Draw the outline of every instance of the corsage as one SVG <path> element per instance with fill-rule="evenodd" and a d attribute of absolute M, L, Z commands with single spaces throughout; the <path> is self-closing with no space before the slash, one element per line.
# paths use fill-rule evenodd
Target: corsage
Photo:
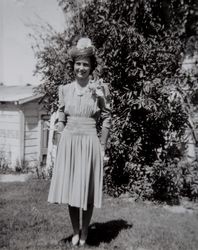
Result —
<path fill-rule="evenodd" d="M 89 89 L 93 96 L 98 97 L 104 97 L 104 92 L 103 87 L 104 89 L 103 84 L 103 79 L 98 79 L 100 80 L 91 80 L 90 82 Z"/>

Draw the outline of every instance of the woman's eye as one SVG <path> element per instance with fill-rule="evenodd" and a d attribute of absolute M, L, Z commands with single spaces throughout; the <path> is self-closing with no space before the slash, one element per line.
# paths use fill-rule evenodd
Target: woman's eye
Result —
<path fill-rule="evenodd" d="M 81 66 L 85 67 L 89 67 L 89 64 L 87 63 L 76 62 L 75 65 L 79 67 Z"/>

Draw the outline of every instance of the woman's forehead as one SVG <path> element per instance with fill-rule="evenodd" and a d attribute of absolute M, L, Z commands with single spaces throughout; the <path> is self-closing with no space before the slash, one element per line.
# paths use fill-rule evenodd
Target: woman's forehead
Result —
<path fill-rule="evenodd" d="M 90 58 L 88 57 L 82 56 L 77 57 L 75 58 L 75 62 L 86 62 L 90 63 Z"/>

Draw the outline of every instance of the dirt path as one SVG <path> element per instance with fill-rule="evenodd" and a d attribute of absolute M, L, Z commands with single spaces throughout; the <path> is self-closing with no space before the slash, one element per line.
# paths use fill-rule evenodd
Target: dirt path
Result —
<path fill-rule="evenodd" d="M 33 174 L 22 174 L 18 175 L 10 174 L 4 174 L 0 175 L 0 182 L 24 182 L 28 180 L 32 175 Z"/>

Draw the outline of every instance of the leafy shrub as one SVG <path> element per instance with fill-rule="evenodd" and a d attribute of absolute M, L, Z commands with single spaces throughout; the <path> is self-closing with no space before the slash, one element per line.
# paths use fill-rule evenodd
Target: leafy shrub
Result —
<path fill-rule="evenodd" d="M 2 151 L 0 151 L 0 171 L 1 173 L 5 173 L 9 172 L 10 168 L 9 167 L 10 163 L 6 157 L 5 153 Z"/>
<path fill-rule="evenodd" d="M 152 179 L 153 177 L 153 182 L 152 186 L 153 190 L 153 197 L 158 200 L 165 201 L 170 202 L 168 203 L 178 204 L 179 202 L 182 186 L 182 176 L 180 164 L 179 165 L 176 159 L 175 161 L 171 162 L 162 162 L 160 161 L 155 163 L 154 165 Z"/>
<path fill-rule="evenodd" d="M 194 161 L 194 162 L 190 164 L 189 162 L 184 162 L 183 165 L 182 169 L 183 185 L 181 194 L 190 198 L 192 199 L 190 200 L 197 200 L 198 198 L 198 162 L 196 161 Z"/>
<path fill-rule="evenodd" d="M 180 141 L 186 127 L 187 119 L 187 115 L 184 110 L 181 99 L 175 98 L 174 93 L 175 86 L 181 84 L 179 70 L 180 66 L 181 54 L 183 47 L 180 31 L 182 24 L 177 21 L 174 16 L 170 16 L 170 22 L 173 26 L 164 27 L 162 12 L 155 18 L 156 10 L 159 6 L 153 5 L 153 1 L 143 1 L 136 4 L 132 1 L 130 5 L 125 1 L 102 1 L 100 5 L 93 1 L 81 14 L 81 19 L 83 23 L 84 31 L 87 35 L 93 39 L 94 43 L 98 49 L 98 55 L 102 62 L 103 70 L 99 72 L 101 77 L 111 84 L 111 88 L 113 108 L 112 113 L 113 117 L 110 141 L 111 146 L 108 151 L 110 158 L 108 166 L 106 166 L 105 184 L 109 192 L 114 195 L 118 195 L 126 190 L 137 193 L 139 195 L 159 197 L 156 191 L 157 187 L 161 189 L 162 197 L 169 199 L 168 192 L 171 196 L 178 196 L 179 189 L 172 178 L 177 168 L 177 164 L 164 163 L 160 160 L 162 170 L 157 162 L 158 157 L 162 158 L 165 151 L 167 155 L 172 143 Z M 177 152 L 170 149 L 168 153 L 172 152 L 172 160 L 177 156 Z M 175 14 L 176 9 L 171 9 L 170 14 Z M 161 149 L 161 156 L 157 153 Z M 180 8 L 180 13 L 185 9 Z M 163 185 L 167 186 L 163 191 Z M 174 26 L 177 22 L 178 27 Z"/>
<path fill-rule="evenodd" d="M 196 161 L 191 164 L 187 162 L 175 159 L 173 162 L 172 160 L 166 161 L 158 160 L 151 165 L 153 166 L 136 164 L 131 164 L 125 172 L 118 168 L 113 168 L 110 166 L 106 166 L 105 169 L 104 188 L 107 193 L 111 195 L 116 197 L 122 194 L 122 193 L 129 192 L 132 197 L 152 200 L 157 200 L 163 202 L 167 202 L 170 204 L 179 204 L 181 197 L 187 197 L 194 201 L 198 200 L 198 162 Z"/>

